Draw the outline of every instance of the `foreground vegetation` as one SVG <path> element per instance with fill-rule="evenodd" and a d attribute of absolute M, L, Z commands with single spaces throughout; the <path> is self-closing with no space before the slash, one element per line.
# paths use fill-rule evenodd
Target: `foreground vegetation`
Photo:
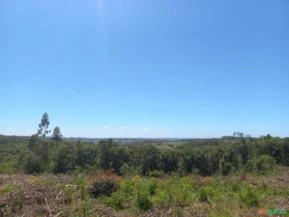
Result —
<path fill-rule="evenodd" d="M 285 210 L 289 210 L 289 180 L 287 168 L 274 169 L 278 176 L 269 175 L 263 176 L 240 174 L 231 175 L 226 177 L 221 176 L 203 177 L 196 175 L 192 175 L 181 177 L 174 177 L 170 176 L 161 178 L 143 177 L 136 176 L 132 177 L 122 177 L 109 173 L 90 173 L 86 175 L 53 175 L 49 174 L 35 175 L 16 174 L 12 175 L 0 175 L 0 216 L 87 216 L 106 216 L 125 217 L 140 216 L 144 217 L 157 216 L 172 216 L 223 217 L 235 216 L 250 217 L 257 216 L 258 210 L 262 208 L 267 210 L 276 208 Z"/>
<path fill-rule="evenodd" d="M 95 144 L 89 142 L 65 140 L 62 135 L 59 127 L 55 127 L 51 135 L 48 114 L 42 116 L 37 132 L 30 137 L 18 137 L 0 136 L 0 183 L 0 216 L 125 216 L 203 216 L 218 217 L 241 216 L 247 217 L 256 216 L 259 209 L 280 209 L 289 210 L 289 178 L 288 174 L 289 158 L 289 138 L 279 138 L 268 135 L 257 138 L 252 138 L 236 131 L 233 136 L 216 139 L 209 139 L 170 141 L 143 141 L 132 143 L 120 144 L 111 139 L 102 140 Z"/>

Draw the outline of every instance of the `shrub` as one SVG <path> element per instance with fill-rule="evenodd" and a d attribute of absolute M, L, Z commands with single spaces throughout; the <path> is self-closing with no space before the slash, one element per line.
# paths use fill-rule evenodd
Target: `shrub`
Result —
<path fill-rule="evenodd" d="M 231 188 L 233 192 L 237 192 L 241 190 L 241 188 L 240 183 L 239 183 L 235 181 L 236 182 L 232 182 L 231 184 Z"/>
<path fill-rule="evenodd" d="M 264 174 L 269 171 L 271 171 L 276 163 L 276 160 L 272 157 L 268 155 L 263 155 L 259 156 L 256 160 L 255 165 L 256 171 L 262 174 Z"/>
<path fill-rule="evenodd" d="M 128 196 L 132 194 L 133 190 L 133 185 L 131 181 L 129 180 L 125 180 L 121 182 L 120 187 L 121 191 L 125 192 L 123 193 L 126 194 Z"/>
<path fill-rule="evenodd" d="M 26 173 L 32 174 L 35 173 L 40 173 L 44 171 L 44 166 L 42 161 L 39 157 L 34 154 L 30 152 L 24 157 L 23 168 Z"/>
<path fill-rule="evenodd" d="M 85 186 L 86 183 L 85 182 L 84 175 L 82 174 L 81 173 L 78 177 L 77 181 L 78 191 L 78 195 L 81 200 L 85 200 L 87 196 L 87 190 Z"/>
<path fill-rule="evenodd" d="M 170 201 L 170 197 L 168 191 L 168 190 L 157 188 L 154 196 L 152 199 L 153 204 L 164 206 L 166 207 L 169 206 Z"/>
<path fill-rule="evenodd" d="M 136 169 L 131 166 L 127 165 L 129 164 L 123 163 L 121 167 L 120 168 L 120 172 L 122 176 L 132 176 L 137 173 Z"/>
<path fill-rule="evenodd" d="M 176 202 L 181 206 L 187 205 L 191 203 L 192 201 L 192 192 L 193 188 L 192 183 L 193 185 L 192 179 L 188 177 L 183 177 L 175 184 L 174 189 L 175 192 L 174 193 Z"/>
<path fill-rule="evenodd" d="M 157 187 L 157 183 L 155 179 L 147 179 L 149 180 L 144 180 L 143 184 L 147 191 L 148 191 L 149 195 L 153 195 L 154 194 Z"/>
<path fill-rule="evenodd" d="M 220 163 L 221 169 L 221 174 L 224 175 L 228 175 L 232 170 L 232 164 L 226 160 L 224 159 L 222 159 Z"/>
<path fill-rule="evenodd" d="M 202 202 L 210 203 L 213 197 L 217 196 L 215 195 L 220 196 L 219 193 L 216 193 L 216 187 L 207 186 L 205 187 L 201 187 L 197 190 L 196 194 L 199 201 Z M 222 187 L 221 186 L 217 187 L 218 188 Z"/>
<path fill-rule="evenodd" d="M 259 205 L 259 200 L 257 195 L 250 187 L 246 187 L 243 191 L 240 192 L 240 201 L 246 205 L 248 207 L 255 207 Z"/>
<path fill-rule="evenodd" d="M 116 209 L 120 209 L 129 208 L 129 205 L 125 205 L 127 204 L 127 199 L 128 199 L 123 192 L 119 191 L 116 191 L 118 192 L 114 192 L 110 197 L 104 197 L 102 201 L 103 201 L 103 203 L 110 207 L 112 207 Z"/>
<path fill-rule="evenodd" d="M 109 195 L 103 198 L 103 202 L 107 205 L 115 208 L 118 209 L 128 208 L 133 207 L 140 211 L 145 211 L 151 208 L 153 204 L 152 203 L 150 199 L 151 197 L 155 192 L 157 187 L 157 182 L 153 179 L 141 179 L 141 178 L 137 176 L 131 180 L 125 180 L 121 182 L 120 187 L 117 192 L 112 193 L 110 197 Z"/>
<path fill-rule="evenodd" d="M 207 192 L 204 188 L 200 188 L 200 190 L 198 192 L 198 198 L 200 202 L 208 202 L 209 201 Z"/>
<path fill-rule="evenodd" d="M 117 183 L 116 184 L 113 180 L 107 179 L 109 180 L 104 180 L 96 181 L 89 190 L 89 192 L 93 197 L 97 198 L 103 196 L 111 196 L 112 193 L 116 191 L 119 187 Z"/>
<path fill-rule="evenodd" d="M 131 206 L 132 200 L 132 195 L 134 186 L 130 180 L 124 180 L 120 183 L 120 187 L 119 190 L 115 192 L 109 197 L 105 197 L 103 198 L 103 202 L 107 205 L 114 208 L 119 209 L 129 208 Z"/>
<path fill-rule="evenodd" d="M 191 204 L 193 200 L 192 187 L 192 181 L 190 177 L 182 177 L 184 178 L 170 179 L 166 180 L 159 185 L 158 188 L 156 188 L 154 196 L 153 195 L 152 200 L 156 205 L 168 207 L 180 206 L 182 207 Z"/>
<path fill-rule="evenodd" d="M 152 204 L 150 200 L 148 198 L 146 194 L 139 194 L 139 195 L 136 202 L 137 202 L 137 206 L 140 211 L 145 211 L 149 210 L 152 206 Z"/>
<path fill-rule="evenodd" d="M 156 182 L 152 179 L 144 180 L 140 179 L 136 179 L 134 183 L 133 196 L 133 203 L 136 208 L 141 211 L 145 211 L 151 208 L 152 206 L 152 204 L 150 200 L 150 196 L 154 194 L 157 186 Z"/>
<path fill-rule="evenodd" d="M 255 164 L 254 160 L 251 159 L 250 161 L 249 159 L 244 167 L 244 169 L 247 173 L 248 172 L 252 173 L 254 170 Z"/>
<path fill-rule="evenodd" d="M 53 171 L 56 173 L 65 173 L 69 171 L 71 171 L 75 169 L 75 161 L 76 163 L 75 154 L 75 149 L 74 147 L 67 144 L 61 144 L 57 149 L 55 153 L 53 154 L 52 158 L 55 165 L 54 166 Z"/>

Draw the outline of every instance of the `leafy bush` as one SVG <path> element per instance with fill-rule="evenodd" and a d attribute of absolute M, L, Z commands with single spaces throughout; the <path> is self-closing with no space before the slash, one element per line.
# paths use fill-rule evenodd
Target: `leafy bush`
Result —
<path fill-rule="evenodd" d="M 231 172 L 232 168 L 232 167 L 231 163 L 224 159 L 222 159 L 220 163 L 221 170 L 221 174 L 223 175 L 227 175 Z"/>
<path fill-rule="evenodd" d="M 64 144 L 64 143 L 57 148 L 56 153 L 54 153 L 52 157 L 54 164 L 54 166 L 53 171 L 56 173 L 65 173 L 69 171 L 71 171 L 75 169 L 75 164 L 76 160 L 75 153 L 75 147 L 68 144 Z"/>
<path fill-rule="evenodd" d="M 103 201 L 103 203 L 110 207 L 112 207 L 116 209 L 121 209 L 128 208 L 130 207 L 129 203 L 127 203 L 127 197 L 126 199 L 125 194 L 122 193 L 124 192 L 118 191 L 116 192 L 115 192 L 109 197 L 104 197 L 102 201 Z M 129 204 L 127 205 L 125 204 Z"/>
<path fill-rule="evenodd" d="M 272 170 L 276 163 L 276 160 L 272 157 L 268 155 L 263 155 L 259 156 L 256 160 L 255 165 L 256 171 L 262 174 L 266 174 L 265 173 Z"/>
<path fill-rule="evenodd" d="M 248 207 L 257 207 L 259 204 L 259 199 L 256 193 L 249 187 L 245 187 L 240 193 L 240 201 L 246 205 Z"/>
<path fill-rule="evenodd" d="M 177 203 L 182 206 L 190 204 L 192 201 L 192 189 L 193 191 L 192 181 L 190 177 L 183 177 L 178 181 L 174 187 L 175 190 L 174 195 L 175 193 L 175 198 Z"/>
<path fill-rule="evenodd" d="M 167 207 L 170 205 L 170 196 L 168 190 L 157 188 L 155 194 L 152 199 L 153 204 L 158 205 L 164 206 Z"/>
<path fill-rule="evenodd" d="M 103 198 L 103 202 L 107 205 L 113 207 L 117 209 L 129 208 L 131 207 L 135 208 L 140 211 L 145 211 L 151 208 L 152 207 L 151 196 L 156 193 L 155 192 L 157 187 L 157 182 L 153 179 L 141 179 L 141 178 L 137 176 L 130 180 L 125 180 L 121 182 L 120 187 L 117 191 L 113 193 L 109 196 Z"/>
<path fill-rule="evenodd" d="M 152 204 L 150 200 L 150 196 L 154 194 L 157 186 L 156 181 L 153 179 L 145 179 L 143 180 L 139 178 L 138 178 L 134 180 L 133 197 L 133 204 L 137 209 L 141 211 L 145 211 L 151 208 L 152 206 Z"/>
<path fill-rule="evenodd" d="M 240 185 L 240 183 L 236 182 L 232 182 L 230 188 L 231 186 L 231 190 L 234 192 L 237 192 L 241 190 Z"/>
<path fill-rule="evenodd" d="M 157 187 L 157 183 L 155 179 L 148 179 L 143 181 L 144 188 L 146 188 L 147 192 L 148 190 L 149 195 L 153 195 L 154 194 Z"/>
<path fill-rule="evenodd" d="M 199 201 L 202 202 L 209 202 L 209 195 L 206 189 L 202 187 L 201 187 L 197 193 Z"/>
<path fill-rule="evenodd" d="M 103 198 L 103 202 L 108 206 L 118 209 L 122 209 L 131 207 L 132 199 L 133 187 L 134 187 L 132 182 L 129 180 L 124 180 L 120 183 L 120 187 L 119 190 L 113 193 L 112 194 L 110 197 L 105 197 Z"/>
<path fill-rule="evenodd" d="M 97 198 L 103 196 L 111 196 L 112 193 L 116 191 L 119 187 L 117 183 L 116 184 L 113 180 L 107 179 L 109 180 L 100 180 L 95 182 L 89 190 L 89 192 L 93 197 Z"/>
<path fill-rule="evenodd" d="M 42 161 L 39 157 L 34 154 L 30 152 L 29 153 L 28 152 L 24 158 L 23 164 L 23 168 L 25 172 L 31 174 L 36 173 L 40 173 L 44 171 L 44 166 Z"/>
<path fill-rule="evenodd" d="M 84 168 L 88 168 L 94 165 L 97 154 L 96 148 L 92 146 L 86 145 L 85 145 L 78 143 L 76 147 L 76 154 L 75 152 L 76 158 L 75 157 L 76 163 L 77 166 Z"/>
<path fill-rule="evenodd" d="M 126 180 L 122 181 L 120 185 L 120 189 L 126 196 L 130 196 L 132 194 L 133 190 L 133 183 L 129 180 Z"/>
<path fill-rule="evenodd" d="M 193 200 L 193 192 L 192 181 L 190 177 L 182 177 L 184 178 L 170 179 L 169 179 L 164 182 L 160 183 L 160 185 L 156 188 L 154 196 L 152 198 L 153 203 L 160 206 L 170 207 L 179 206 L 183 207 L 184 206 L 191 204 Z"/>
<path fill-rule="evenodd" d="M 121 175 L 126 177 L 128 176 L 132 176 L 136 174 L 137 174 L 137 169 L 133 168 L 135 167 L 129 166 L 126 162 L 125 164 L 124 162 L 120 168 L 120 173 Z"/>
<path fill-rule="evenodd" d="M 146 211 L 150 209 L 152 207 L 152 203 L 151 202 L 148 198 L 146 194 L 141 194 L 143 193 L 139 194 L 136 202 L 137 204 L 138 209 L 142 211 Z"/>

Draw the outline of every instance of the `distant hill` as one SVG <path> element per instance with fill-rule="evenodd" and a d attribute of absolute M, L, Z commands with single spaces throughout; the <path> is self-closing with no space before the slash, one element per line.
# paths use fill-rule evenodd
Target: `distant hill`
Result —
<path fill-rule="evenodd" d="M 28 143 L 29 137 L 27 136 L 14 136 L 0 135 L 0 146 L 1 144 L 4 145 L 9 144 L 24 143 Z"/>
<path fill-rule="evenodd" d="M 95 143 L 95 144 L 104 139 L 111 139 L 115 142 L 119 144 L 135 143 L 146 142 L 160 143 L 173 142 L 202 142 L 212 140 L 217 138 L 95 138 L 75 137 L 65 137 L 64 140 L 67 141 L 78 141 L 91 143 Z M 29 136 L 18 136 L 12 135 L 14 136 L 6 135 L 1 135 L 0 133 L 0 144 L 24 143 L 26 143 L 29 141 Z"/>
<path fill-rule="evenodd" d="M 111 139 L 115 142 L 119 144 L 131 143 L 142 142 L 163 142 L 180 141 L 184 141 L 188 139 L 174 138 L 91 138 L 75 137 L 71 137 L 69 138 L 63 138 L 67 141 L 80 141 L 84 142 L 97 143 L 101 140 L 106 139 Z"/>
<path fill-rule="evenodd" d="M 214 140 L 232 141 L 241 139 L 239 137 L 229 136 L 224 136 L 220 138 L 96 138 L 74 137 L 65 137 L 64 140 L 67 141 L 78 141 L 91 143 L 95 143 L 95 144 L 104 139 L 111 139 L 115 142 L 119 144 L 139 143 L 143 142 L 145 143 L 149 142 L 156 143 L 161 143 L 182 142 L 193 142 L 197 144 L 199 143 L 208 142 Z M 0 133 L 0 144 L 24 143 L 28 143 L 29 139 L 29 136 L 19 136 L 1 135 Z"/>

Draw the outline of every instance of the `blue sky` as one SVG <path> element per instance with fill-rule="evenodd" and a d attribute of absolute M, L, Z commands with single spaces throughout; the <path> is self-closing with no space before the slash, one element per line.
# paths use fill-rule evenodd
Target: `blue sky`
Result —
<path fill-rule="evenodd" d="M 52 127 L 59 126 L 65 136 L 108 137 L 217 137 L 231 134 L 236 130 L 256 136 L 267 134 L 284 137 L 289 135 L 289 0 L 240 1 L 220 0 L 183 0 L 179 1 L 159 0 L 121 0 L 61 0 L 0 0 L 0 134 L 30 135 L 36 131 L 42 114 L 48 112 Z"/>

